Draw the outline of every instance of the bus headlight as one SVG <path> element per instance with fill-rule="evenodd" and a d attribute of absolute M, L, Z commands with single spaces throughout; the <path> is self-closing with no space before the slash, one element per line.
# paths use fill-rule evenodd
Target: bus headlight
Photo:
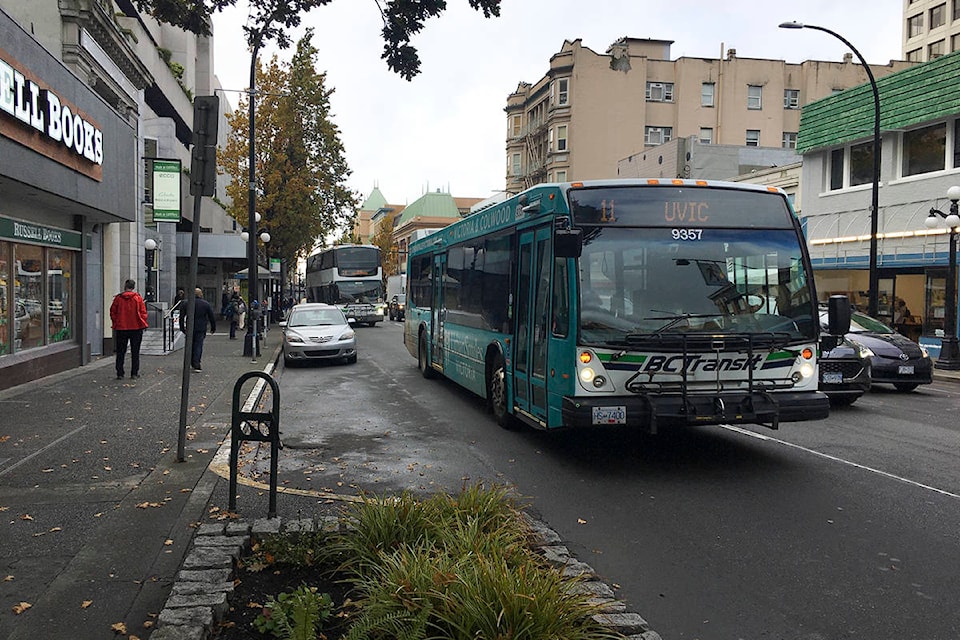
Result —
<path fill-rule="evenodd" d="M 794 383 L 798 384 L 813 377 L 814 371 L 814 366 L 809 362 L 803 362 L 797 371 L 794 372 L 791 377 Z"/>
<path fill-rule="evenodd" d="M 579 374 L 580 380 L 585 383 L 589 383 L 594 380 L 596 376 L 595 371 L 590 367 L 584 367 L 580 369 Z"/>

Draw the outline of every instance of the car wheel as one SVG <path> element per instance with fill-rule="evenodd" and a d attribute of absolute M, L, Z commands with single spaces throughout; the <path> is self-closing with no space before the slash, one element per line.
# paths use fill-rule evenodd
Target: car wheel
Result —
<path fill-rule="evenodd" d="M 498 354 L 494 360 L 490 372 L 490 376 L 487 382 L 488 398 L 491 410 L 498 425 L 507 430 L 517 430 L 521 424 L 508 412 L 507 403 L 507 393 L 505 363 L 502 355 Z"/>
<path fill-rule="evenodd" d="M 920 385 L 917 383 L 895 383 L 894 386 L 897 391 L 904 393 L 910 392 L 916 389 Z"/>
<path fill-rule="evenodd" d="M 349 364 L 354 364 L 357 362 L 358 354 L 353 354 L 353 355 L 346 358 L 346 363 Z"/>
<path fill-rule="evenodd" d="M 436 374 L 430 365 L 430 362 L 426 337 L 424 332 L 421 332 L 419 339 L 418 350 L 418 367 L 423 377 L 427 379 L 435 378 Z"/>

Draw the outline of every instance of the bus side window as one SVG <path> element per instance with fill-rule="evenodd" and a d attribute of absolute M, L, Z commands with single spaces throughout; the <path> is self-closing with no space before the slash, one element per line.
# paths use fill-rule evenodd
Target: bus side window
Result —
<path fill-rule="evenodd" d="M 551 330 L 553 335 L 557 337 L 567 337 L 569 329 L 569 313 L 570 309 L 569 300 L 568 273 L 567 267 L 568 259 L 564 258 L 555 258 L 554 265 L 552 301 L 552 315 Z"/>

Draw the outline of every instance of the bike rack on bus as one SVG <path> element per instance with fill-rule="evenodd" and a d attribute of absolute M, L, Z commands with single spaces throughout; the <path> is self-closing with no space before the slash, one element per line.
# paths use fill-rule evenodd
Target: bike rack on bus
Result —
<path fill-rule="evenodd" d="M 277 491 L 278 451 L 283 448 L 280 440 L 279 419 L 279 387 L 273 377 L 262 371 L 251 371 L 242 375 L 235 384 L 232 402 L 232 415 L 229 492 L 229 511 L 237 512 L 236 505 L 239 456 L 239 445 L 241 441 L 271 442 L 268 518 L 275 518 L 277 514 Z M 266 412 L 250 411 L 241 411 L 240 394 L 243 384 L 248 380 L 255 377 L 264 379 L 271 386 L 273 403 L 271 410 Z"/>

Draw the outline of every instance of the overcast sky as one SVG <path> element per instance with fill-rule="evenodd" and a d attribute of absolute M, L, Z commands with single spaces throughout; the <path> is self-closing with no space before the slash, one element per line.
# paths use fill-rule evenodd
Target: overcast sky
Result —
<path fill-rule="evenodd" d="M 438 18 L 432 19 L 413 43 L 421 56 L 421 73 L 409 82 L 389 70 L 382 58 L 381 17 L 375 0 L 334 0 L 306 15 L 302 26 L 314 26 L 319 72 L 327 72 L 327 86 L 334 89 L 332 110 L 352 173 L 347 184 L 366 197 L 376 185 L 391 204 L 409 204 L 426 191 L 447 190 L 454 196 L 485 197 L 504 187 L 505 168 L 506 100 L 521 81 L 535 83 L 548 71 L 550 57 L 561 49 L 564 40 L 582 39 L 582 45 L 602 54 L 620 36 L 672 40 L 671 58 L 686 56 L 718 58 L 734 47 L 739 57 L 781 59 L 795 63 L 810 59 L 840 61 L 847 49 L 838 39 L 820 31 L 778 29 L 778 23 L 795 20 L 830 28 L 847 38 L 872 65 L 901 58 L 902 0 L 796 0 L 790 3 L 730 0 L 502 0 L 501 17 L 488 19 L 470 8 L 467 0 L 447 0 L 448 9 Z M 248 85 L 250 61 L 241 29 L 247 14 L 245 0 L 238 0 L 237 7 L 215 17 L 215 71 L 225 89 L 245 89 Z M 274 53 L 289 61 L 294 48 L 280 51 L 270 46 L 260 53 L 261 61 Z M 236 107 L 239 94 L 227 93 L 229 101 Z"/>

